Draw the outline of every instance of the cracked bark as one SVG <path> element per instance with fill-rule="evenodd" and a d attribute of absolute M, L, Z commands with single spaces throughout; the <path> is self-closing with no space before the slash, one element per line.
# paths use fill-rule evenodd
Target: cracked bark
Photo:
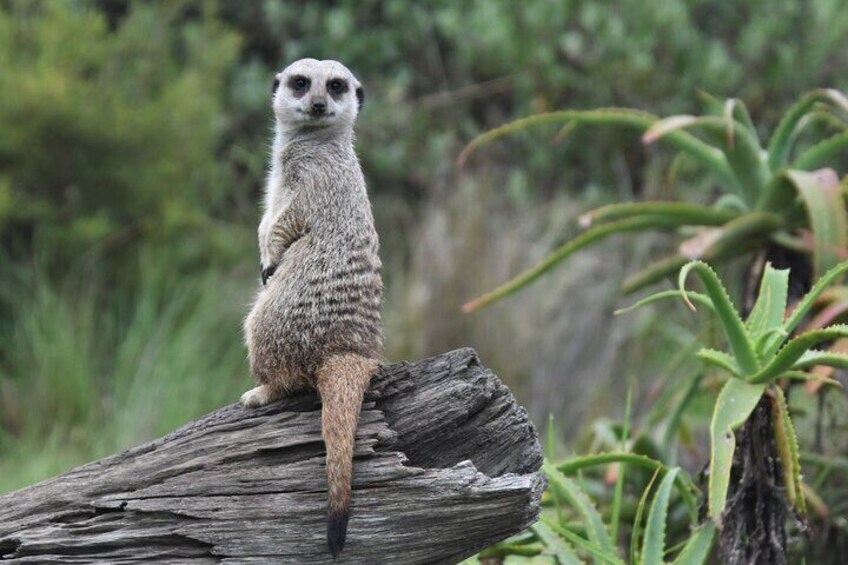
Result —
<path fill-rule="evenodd" d="M 544 480 L 539 472 L 542 458 L 535 427 L 504 385 L 481 365 L 474 350 L 464 349 L 414 363 L 388 365 L 374 378 L 362 410 L 356 443 L 351 521 L 345 550 L 335 562 L 325 547 L 326 487 L 323 468 L 324 450 L 320 434 L 320 404 L 314 394 L 304 394 L 253 412 L 236 405 L 226 406 L 159 439 L 15 492 L 0 496 L 0 560 L 15 563 L 168 562 L 193 563 L 456 563 L 486 546 L 526 528 L 537 519 Z"/>

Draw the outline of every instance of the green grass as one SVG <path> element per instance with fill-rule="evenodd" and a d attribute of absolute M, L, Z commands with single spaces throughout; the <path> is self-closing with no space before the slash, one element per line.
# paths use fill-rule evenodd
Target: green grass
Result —
<path fill-rule="evenodd" d="M 56 285 L 34 272 L 18 268 L 2 281 L 3 303 L 11 314 L 11 324 L 4 324 L 0 346 L 0 390 L 0 435 L 0 491 L 9 491 L 43 479 L 77 465 L 129 447 L 172 430 L 191 419 L 235 400 L 251 384 L 241 333 L 241 321 L 250 298 L 251 282 L 239 275 L 211 272 L 181 280 L 152 264 L 140 270 L 146 274 L 129 297 L 117 298 L 103 279 L 74 277 Z"/>

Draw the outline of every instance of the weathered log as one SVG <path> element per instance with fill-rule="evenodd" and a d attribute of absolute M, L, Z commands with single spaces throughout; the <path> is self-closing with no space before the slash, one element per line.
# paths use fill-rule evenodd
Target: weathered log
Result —
<path fill-rule="evenodd" d="M 481 365 L 473 349 L 463 349 L 415 363 L 388 365 L 374 378 L 362 410 L 356 445 L 351 519 L 345 551 L 335 562 L 327 549 L 325 535 L 326 487 L 323 469 L 324 449 L 320 433 L 320 404 L 315 394 L 303 394 L 252 412 L 231 404 L 165 436 L 120 454 L 78 468 L 56 478 L 0 497 L 0 559 L 14 563 L 166 562 L 197 563 L 455 563 L 494 542 L 522 530 L 536 520 L 544 481 L 539 473 L 541 454 L 536 432 L 524 409 L 517 405 L 509 390 Z"/>

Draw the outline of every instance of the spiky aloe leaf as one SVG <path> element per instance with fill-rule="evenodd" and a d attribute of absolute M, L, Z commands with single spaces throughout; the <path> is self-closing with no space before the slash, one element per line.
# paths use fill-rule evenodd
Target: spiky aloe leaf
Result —
<path fill-rule="evenodd" d="M 788 293 L 789 269 L 781 270 L 775 269 L 767 262 L 764 271 L 757 300 L 750 314 L 746 323 L 752 339 L 758 341 L 760 337 L 768 333 L 782 328 L 787 303 Z"/>
<path fill-rule="evenodd" d="M 699 127 L 708 133 L 721 147 L 735 179 L 731 186 L 736 189 L 749 209 L 753 209 L 759 194 L 765 187 L 770 177 L 770 173 L 763 156 L 763 152 L 756 137 L 743 125 L 734 120 L 729 122 L 723 118 L 711 116 L 698 117 L 688 116 L 673 116 L 656 122 L 643 136 L 644 142 L 649 143 L 674 133 L 679 133 L 682 128 Z M 728 122 L 730 126 L 730 135 L 728 135 Z"/>
<path fill-rule="evenodd" d="M 715 272 L 706 263 L 699 261 L 693 261 L 684 266 L 680 273 L 678 282 L 681 292 L 685 292 L 685 281 L 689 273 L 693 271 L 698 275 L 705 287 L 706 293 L 712 301 L 724 332 L 734 356 L 741 370 L 752 375 L 757 369 L 758 363 L 754 347 L 747 330 L 731 300 Z M 693 304 L 689 303 L 690 307 L 694 309 Z"/>
<path fill-rule="evenodd" d="M 724 352 L 712 349 L 705 348 L 700 350 L 697 354 L 699 358 L 730 373 L 731 375 L 739 377 L 741 375 L 741 371 L 734 357 Z"/>
<path fill-rule="evenodd" d="M 543 471 L 548 478 L 551 487 L 559 490 L 565 499 L 579 512 L 585 523 L 589 541 L 598 546 L 602 551 L 611 555 L 615 555 L 614 545 L 600 515 L 592 502 L 577 484 L 558 470 L 551 462 L 543 462 Z M 596 556 L 595 562 L 599 561 Z"/>
<path fill-rule="evenodd" d="M 806 115 L 814 109 L 815 105 L 822 102 L 829 103 L 848 111 L 848 100 L 838 91 L 831 89 L 819 89 L 811 92 L 802 97 L 796 104 L 787 111 L 771 138 L 767 149 L 769 166 L 774 172 L 786 166 L 791 152 L 794 133 Z"/>
<path fill-rule="evenodd" d="M 715 405 L 711 426 L 711 454 L 708 502 L 709 514 L 717 526 L 721 528 L 722 516 L 726 503 L 733 457 L 736 444 L 734 430 L 746 421 L 758 403 L 765 389 L 765 385 L 748 383 L 735 378 L 728 381 L 721 390 Z"/>
<path fill-rule="evenodd" d="M 792 369 L 800 370 L 810 368 L 821 365 L 825 365 L 837 368 L 848 368 L 848 354 L 839 352 L 829 351 L 811 350 L 804 353 L 792 367 Z"/>
<path fill-rule="evenodd" d="M 465 304 L 462 308 L 464 312 L 468 313 L 488 305 L 510 295 L 533 282 L 572 254 L 596 242 L 616 234 L 635 231 L 658 229 L 658 222 L 652 218 L 643 218 L 635 217 L 597 226 L 588 230 L 561 246 L 533 267 L 525 271 L 499 287 Z"/>
<path fill-rule="evenodd" d="M 785 323 L 785 328 L 788 333 L 793 332 L 811 309 L 817 300 L 827 288 L 834 284 L 841 277 L 848 271 L 848 260 L 837 265 L 820 277 L 811 290 L 806 294 L 793 311 Z"/>
<path fill-rule="evenodd" d="M 674 561 L 672 565 L 701 565 L 706 562 L 712 546 L 715 532 L 715 525 L 711 522 L 707 522 L 690 535 L 689 539 L 681 552 Z"/>
<path fill-rule="evenodd" d="M 726 134 L 731 140 L 733 135 L 733 122 L 735 121 L 741 124 L 750 132 L 752 137 L 759 143 L 759 136 L 756 128 L 744 103 L 739 99 L 729 99 L 725 102 L 723 114 L 726 124 Z"/>
<path fill-rule="evenodd" d="M 664 225 L 693 226 L 721 226 L 740 215 L 738 211 L 718 208 L 709 206 L 679 202 L 629 202 L 631 203 L 614 204 L 601 207 L 580 216 L 579 221 L 581 227 L 587 228 L 596 223 L 635 217 L 654 217 Z"/>
<path fill-rule="evenodd" d="M 639 501 L 633 523 L 630 548 L 630 559 L 631 563 L 635 564 L 640 562 L 639 555 L 639 543 L 641 539 L 641 530 L 644 511 L 647 505 L 647 501 L 650 493 L 656 480 L 659 475 L 659 471 L 656 471 L 643 491 Z"/>
<path fill-rule="evenodd" d="M 642 553 L 642 565 L 663 565 L 663 559 L 665 544 L 666 523 L 672 487 L 676 476 L 679 472 L 679 468 L 675 467 L 670 470 L 663 479 L 657 491 L 650 509 L 644 537 L 645 540 Z"/>
<path fill-rule="evenodd" d="M 806 170 L 813 170 L 823 166 L 829 164 L 832 159 L 843 155 L 848 147 L 848 132 L 842 132 L 842 133 L 834 135 L 814 145 L 800 154 L 792 164 L 793 169 Z"/>
<path fill-rule="evenodd" d="M 679 254 L 675 254 L 653 262 L 646 267 L 627 277 L 623 283 L 621 291 L 625 295 L 629 295 L 645 288 L 678 272 L 680 268 L 688 262 L 688 258 Z"/>
<path fill-rule="evenodd" d="M 762 240 L 782 227 L 783 222 L 779 215 L 763 212 L 754 212 L 737 217 L 723 226 L 719 235 L 702 254 L 701 259 L 712 261 L 723 261 L 750 251 L 760 245 Z M 626 296 L 675 273 L 692 258 L 676 254 L 651 264 L 628 278 L 622 284 L 622 291 Z"/>
<path fill-rule="evenodd" d="M 796 434 L 783 391 L 779 386 L 773 388 L 774 394 L 772 404 L 773 424 L 777 449 L 781 462 L 784 484 L 789 502 L 799 510 L 802 514 L 806 513 L 806 506 L 801 481 L 799 451 Z"/>
<path fill-rule="evenodd" d="M 751 375 L 748 382 L 755 383 L 766 383 L 779 378 L 781 374 L 792 369 L 796 362 L 800 360 L 803 354 L 819 343 L 842 337 L 848 337 L 848 325 L 835 325 L 827 328 L 807 332 L 791 340 L 773 356 L 766 366 Z"/>
<path fill-rule="evenodd" d="M 848 254 L 848 216 L 839 180 L 835 172 L 829 169 L 823 169 L 812 173 L 795 170 L 787 171 L 786 176 L 796 188 L 804 203 L 808 214 L 809 222 L 813 234 L 814 246 L 813 260 L 814 266 L 814 274 L 816 278 L 834 266 Z"/>
<path fill-rule="evenodd" d="M 624 562 L 618 556 L 603 549 L 596 544 L 583 538 L 577 534 L 558 524 L 542 517 L 540 521 L 545 524 L 556 534 L 573 545 L 587 552 L 597 563 L 598 561 L 612 565 L 624 565 Z"/>
<path fill-rule="evenodd" d="M 647 129 L 658 120 L 657 116 L 641 111 L 625 108 L 604 108 L 595 110 L 579 111 L 570 110 L 540 114 L 516 120 L 482 134 L 470 142 L 463 150 L 457 160 L 461 165 L 476 148 L 495 139 L 538 125 L 573 122 L 602 125 L 630 127 L 642 131 Z M 717 149 L 686 132 L 678 131 L 667 136 L 665 142 L 693 157 L 726 182 L 734 182 L 734 177 L 723 154 Z"/>
<path fill-rule="evenodd" d="M 532 530 L 554 556 L 560 565 L 581 565 L 582 561 L 572 547 L 547 524 L 544 519 L 531 526 Z"/>
<path fill-rule="evenodd" d="M 661 300 L 671 298 L 679 298 L 684 295 L 678 290 L 669 290 L 655 293 L 648 296 L 627 307 L 615 310 L 614 315 L 624 314 Z M 713 310 L 713 304 L 708 296 L 694 291 L 686 291 L 685 294 L 690 301 L 696 302 Z"/>

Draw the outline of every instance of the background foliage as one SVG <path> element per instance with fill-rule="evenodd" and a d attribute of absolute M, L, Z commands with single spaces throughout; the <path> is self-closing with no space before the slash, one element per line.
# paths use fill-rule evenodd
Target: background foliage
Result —
<path fill-rule="evenodd" d="M 587 446 L 603 429 L 598 416 L 622 412 L 627 382 L 635 382 L 634 419 L 649 427 L 655 402 L 678 394 L 685 384 L 666 387 L 705 328 L 679 309 L 646 311 L 612 322 L 616 289 L 635 264 L 664 252 L 662 237 L 622 246 L 614 242 L 580 257 L 529 292 L 471 319 L 460 314 L 461 303 L 530 266 L 571 235 L 577 213 L 615 199 L 669 196 L 668 170 L 686 179 L 691 201 L 709 201 L 711 185 L 662 147 L 642 148 L 636 133 L 585 129 L 552 143 L 556 129 L 522 133 L 477 155 L 460 169 L 454 161 L 471 138 L 510 119 L 552 109 L 631 105 L 663 116 L 697 111 L 700 92 L 743 99 L 757 124 L 772 130 L 781 112 L 803 93 L 819 86 L 848 90 L 848 12 L 839 0 L 774 1 L 670 0 L 623 1 L 541 0 L 506 5 L 492 0 L 245 2 L 81 0 L 8 0 L 0 3 L 0 490 L 11 489 L 156 435 L 235 398 L 250 384 L 239 325 L 257 283 L 256 225 L 270 130 L 268 95 L 272 73 L 297 57 L 339 58 L 355 71 L 367 88 L 366 105 L 358 127 L 358 147 L 374 203 L 387 273 L 387 355 L 393 359 L 418 357 L 462 345 L 475 345 L 488 365 L 507 381 L 539 422 L 551 411 L 573 445 Z M 848 440 L 841 391 L 826 399 L 830 430 L 825 441 L 838 453 Z M 688 464 L 704 463 L 704 454 L 692 453 Z M 817 433 L 799 421 L 799 434 Z"/>

